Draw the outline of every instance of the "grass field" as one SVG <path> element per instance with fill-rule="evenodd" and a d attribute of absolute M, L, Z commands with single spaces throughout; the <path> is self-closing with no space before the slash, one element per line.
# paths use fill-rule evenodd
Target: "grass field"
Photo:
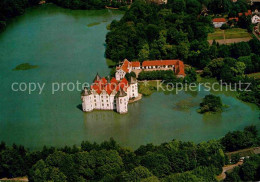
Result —
<path fill-rule="evenodd" d="M 242 38 L 250 38 L 251 36 L 247 31 L 246 29 L 237 28 L 233 28 L 231 29 L 223 30 L 219 29 L 215 29 L 215 32 L 213 33 L 208 34 L 208 40 L 219 40 L 224 39 L 224 33 L 225 35 L 225 39 L 229 39 Z"/>
<path fill-rule="evenodd" d="M 246 75 L 252 78 L 259 79 L 260 79 L 260 72 L 256 73 L 253 73 Z"/>

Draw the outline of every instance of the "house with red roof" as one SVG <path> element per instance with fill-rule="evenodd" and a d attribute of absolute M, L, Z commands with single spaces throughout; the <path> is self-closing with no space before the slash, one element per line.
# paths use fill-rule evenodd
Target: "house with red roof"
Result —
<path fill-rule="evenodd" d="M 215 28 L 220 28 L 222 25 L 227 23 L 226 19 L 224 18 L 214 18 L 212 21 Z"/>
<path fill-rule="evenodd" d="M 126 73 L 130 73 L 131 71 L 135 72 L 137 76 L 142 71 L 149 71 L 168 70 L 173 70 L 177 77 L 184 77 L 185 75 L 184 68 L 184 64 L 182 61 L 178 60 L 151 60 L 143 61 L 142 65 L 139 61 L 131 62 L 130 62 L 126 59 L 125 59 L 122 65 L 118 66 L 116 69 L 116 80 L 120 80 L 125 77 Z"/>
<path fill-rule="evenodd" d="M 227 20 L 231 21 L 233 20 L 237 22 L 238 22 L 239 18 L 237 17 L 232 17 Z"/>
<path fill-rule="evenodd" d="M 244 14 L 246 16 L 251 16 L 252 15 L 252 11 L 251 10 L 247 10 L 249 11 L 242 13 L 238 13 L 238 16 L 242 16 Z"/>
<path fill-rule="evenodd" d="M 184 63 L 182 61 L 178 60 L 154 60 L 152 61 L 144 61 L 142 64 L 142 69 L 145 71 L 163 70 L 173 70 L 176 76 L 179 77 L 184 77 L 185 75 L 184 67 Z"/>
<path fill-rule="evenodd" d="M 138 89 L 137 82 L 136 78 L 132 78 L 128 82 L 126 78 L 124 78 L 118 81 L 114 77 L 109 80 L 104 77 L 101 77 L 97 74 L 93 81 L 93 83 L 90 88 L 84 88 L 84 89 L 81 94 L 82 106 L 82 110 L 85 112 L 90 112 L 94 110 L 114 110 L 121 114 L 129 112 L 128 111 L 128 103 L 129 99 L 135 98 L 138 97 Z"/>

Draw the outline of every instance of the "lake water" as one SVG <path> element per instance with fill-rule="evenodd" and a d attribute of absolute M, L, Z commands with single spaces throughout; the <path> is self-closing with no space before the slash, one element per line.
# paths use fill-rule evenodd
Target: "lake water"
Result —
<path fill-rule="evenodd" d="M 201 100 L 208 92 L 204 91 L 198 92 L 182 92 L 177 95 L 158 92 L 148 97 L 144 97 L 141 101 L 129 105 L 129 114 L 121 115 L 111 111 L 95 111 L 91 113 L 83 113 L 78 107 L 81 102 L 80 97 L 80 92 L 76 91 L 70 92 L 66 90 L 62 92 L 51 94 L 51 83 L 56 82 L 62 82 L 91 81 L 97 72 L 104 77 L 110 72 L 104 56 L 105 48 L 105 38 L 107 31 L 106 27 L 111 21 L 122 17 L 122 12 L 109 10 L 89 11 L 74 11 L 57 7 L 53 5 L 46 5 L 30 9 L 23 15 L 12 20 L 5 31 L 0 34 L 0 91 L 1 95 L 0 108 L 0 139 L 10 144 L 15 143 L 22 144 L 31 149 L 38 149 L 45 145 L 60 146 L 78 144 L 83 140 L 101 142 L 112 137 L 124 146 L 135 148 L 143 144 L 152 143 L 158 144 L 174 139 L 197 142 L 221 137 L 230 130 L 242 129 L 249 124 L 255 124 L 259 129 L 259 110 L 255 105 L 242 102 L 235 98 L 234 94 L 227 92 L 214 93 L 221 96 L 223 103 L 229 105 L 225 112 L 216 114 L 204 115 L 198 114 L 196 111 Z M 15 82 L 37 82 L 46 84 L 41 95 L 35 92 L 31 94 L 27 92 L 12 92 L 11 85 Z M 23 71 L 12 71 L 16 66 L 23 63 L 28 63 L 39 66 L 37 68 Z"/>

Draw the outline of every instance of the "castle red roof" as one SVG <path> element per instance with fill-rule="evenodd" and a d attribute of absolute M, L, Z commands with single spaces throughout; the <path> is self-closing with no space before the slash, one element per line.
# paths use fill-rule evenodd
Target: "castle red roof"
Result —
<path fill-rule="evenodd" d="M 144 61 L 142 64 L 143 68 L 145 66 L 156 66 L 171 65 L 176 65 L 179 60 L 154 60 L 152 61 Z"/>
<path fill-rule="evenodd" d="M 131 62 L 133 68 L 134 67 L 140 67 L 140 62 L 138 61 L 134 61 L 136 62 Z"/>
<path fill-rule="evenodd" d="M 113 77 L 110 81 L 110 83 L 117 84 L 119 82 Z"/>
<path fill-rule="evenodd" d="M 236 17 L 229 18 L 230 21 L 233 20 L 239 21 L 237 20 L 240 18 Z"/>
<path fill-rule="evenodd" d="M 118 92 L 120 88 L 124 90 L 125 91 L 127 91 L 128 85 L 129 87 L 128 81 L 124 78 L 119 82 L 113 77 L 110 81 L 110 83 L 109 84 L 105 77 L 104 79 L 104 77 L 98 81 L 97 80 L 92 84 L 91 89 L 95 90 L 98 94 L 102 94 L 101 93 L 104 89 L 109 95 L 115 90 L 117 92 Z"/>
<path fill-rule="evenodd" d="M 128 73 L 129 71 L 128 67 L 132 66 L 131 65 L 131 64 L 126 58 L 123 63 L 122 67 L 121 67 L 124 72 Z"/>
<path fill-rule="evenodd" d="M 181 75 L 185 76 L 184 63 L 181 61 L 178 62 L 178 66 L 175 70 L 175 72 L 177 75 Z"/>
<path fill-rule="evenodd" d="M 216 22 L 226 22 L 226 19 L 224 18 L 215 18 L 211 21 Z"/>
<path fill-rule="evenodd" d="M 185 76 L 184 65 L 184 63 L 182 61 L 178 60 L 155 60 L 151 61 L 144 61 L 142 64 L 143 67 L 148 66 L 165 66 L 174 65 L 175 69 L 175 74 L 177 75 L 181 75 Z"/>

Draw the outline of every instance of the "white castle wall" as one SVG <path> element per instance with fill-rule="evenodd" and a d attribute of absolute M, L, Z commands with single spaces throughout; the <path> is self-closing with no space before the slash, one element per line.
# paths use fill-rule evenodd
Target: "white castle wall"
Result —
<path fill-rule="evenodd" d="M 118 71 L 117 69 L 115 76 L 117 81 L 118 81 L 124 78 L 126 73 L 121 69 L 119 69 Z"/>
<path fill-rule="evenodd" d="M 128 111 L 128 102 L 130 98 L 133 98 L 138 96 L 138 88 L 137 83 L 133 83 L 135 84 L 130 84 L 128 88 L 127 89 L 127 95 L 124 97 L 120 97 L 116 98 L 115 95 L 116 95 L 116 91 L 114 91 L 109 95 L 104 89 L 99 95 L 93 88 L 90 92 L 92 93 L 86 96 L 82 96 L 82 107 L 83 111 L 88 112 L 90 112 L 94 110 L 94 109 L 99 110 L 117 110 L 117 112 L 122 113 L 127 113 Z"/>
<path fill-rule="evenodd" d="M 128 112 L 128 96 L 124 96 L 126 97 L 120 97 L 116 98 L 116 102 L 117 110 L 118 113 L 123 114 Z"/>

